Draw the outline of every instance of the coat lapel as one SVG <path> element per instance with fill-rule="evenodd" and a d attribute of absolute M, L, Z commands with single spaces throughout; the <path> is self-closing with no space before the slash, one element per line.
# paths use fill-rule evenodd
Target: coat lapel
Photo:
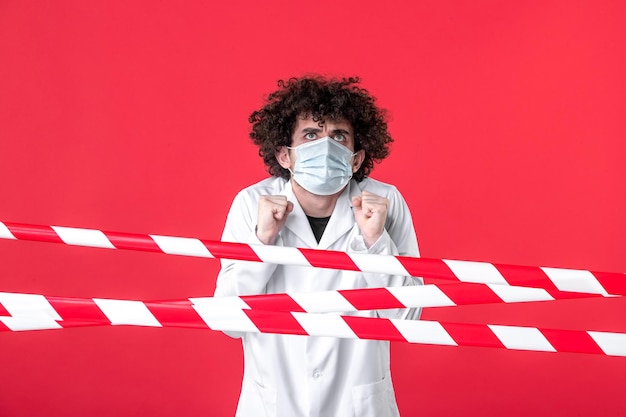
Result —
<path fill-rule="evenodd" d="M 339 198 L 326 228 L 318 245 L 306 216 L 303 210 L 293 192 L 291 180 L 285 186 L 284 192 L 288 200 L 294 204 L 293 212 L 288 216 L 285 226 L 307 245 L 305 247 L 324 249 L 328 249 L 338 240 L 353 229 L 355 222 L 351 200 L 353 196 L 360 196 L 361 191 L 358 185 L 355 181 L 350 181 L 348 185 Z"/>
<path fill-rule="evenodd" d="M 319 249 L 328 249 L 338 240 L 353 229 L 355 222 L 351 199 L 356 195 L 360 195 L 360 190 L 355 181 L 350 181 L 348 185 L 340 196 L 319 244 Z"/>
<path fill-rule="evenodd" d="M 284 226 L 287 228 L 306 244 L 306 247 L 317 247 L 317 242 L 313 234 L 311 227 L 305 214 L 296 197 L 293 192 L 291 181 L 288 181 L 285 186 L 285 190 L 284 191 L 288 201 L 292 202 L 294 206 L 292 213 L 288 217 Z"/>

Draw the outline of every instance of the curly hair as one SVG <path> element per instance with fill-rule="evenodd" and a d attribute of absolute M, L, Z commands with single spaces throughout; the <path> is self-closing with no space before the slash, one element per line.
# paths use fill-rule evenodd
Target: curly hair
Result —
<path fill-rule="evenodd" d="M 390 143 L 394 141 L 387 130 L 386 111 L 375 106 L 376 99 L 366 90 L 357 85 L 361 80 L 357 77 L 327 79 L 321 76 L 308 76 L 300 78 L 291 78 L 287 81 L 278 80 L 279 89 L 268 95 L 265 106 L 249 115 L 249 122 L 253 125 L 249 136 L 259 148 L 259 152 L 270 174 L 277 177 L 290 178 L 290 172 L 278 163 L 275 154 L 282 146 L 291 146 L 292 136 L 298 117 L 310 117 L 321 125 L 327 119 L 335 121 L 343 119 L 349 122 L 353 128 L 355 141 L 355 151 L 363 149 L 365 153 L 364 161 L 359 169 L 352 177 L 359 182 L 369 175 L 374 166 L 388 156 Z"/>

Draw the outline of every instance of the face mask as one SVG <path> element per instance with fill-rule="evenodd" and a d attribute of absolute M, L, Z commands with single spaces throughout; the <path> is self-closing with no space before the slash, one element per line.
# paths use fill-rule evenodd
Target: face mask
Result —
<path fill-rule="evenodd" d="M 319 195 L 331 195 L 341 190 L 352 177 L 352 170 L 351 159 L 354 154 L 347 148 L 329 137 L 325 137 L 294 147 L 286 147 L 290 149 L 294 149 L 296 153 L 296 161 L 292 173 L 294 180 L 307 191 Z"/>

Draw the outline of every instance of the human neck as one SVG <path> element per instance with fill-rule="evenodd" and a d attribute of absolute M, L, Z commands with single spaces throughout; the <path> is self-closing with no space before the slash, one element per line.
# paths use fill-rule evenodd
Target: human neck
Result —
<path fill-rule="evenodd" d="M 325 196 L 313 194 L 303 188 L 292 179 L 291 181 L 294 194 L 296 197 L 305 214 L 312 217 L 322 218 L 331 216 L 337 201 L 343 190 L 331 195 Z"/>

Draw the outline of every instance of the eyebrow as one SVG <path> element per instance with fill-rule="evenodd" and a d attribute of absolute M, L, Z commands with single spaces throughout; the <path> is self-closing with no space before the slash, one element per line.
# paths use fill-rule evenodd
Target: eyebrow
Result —
<path fill-rule="evenodd" d="M 330 132 L 334 134 L 340 133 L 345 135 L 349 135 L 351 134 L 348 130 L 342 129 L 338 128 L 340 129 L 334 129 Z"/>
<path fill-rule="evenodd" d="M 322 129 L 320 128 L 310 127 L 306 127 L 301 130 L 301 133 L 318 133 L 322 131 Z M 337 128 L 339 129 L 333 129 L 330 134 L 335 134 L 340 133 L 345 135 L 349 135 L 351 134 L 348 130 Z"/>

